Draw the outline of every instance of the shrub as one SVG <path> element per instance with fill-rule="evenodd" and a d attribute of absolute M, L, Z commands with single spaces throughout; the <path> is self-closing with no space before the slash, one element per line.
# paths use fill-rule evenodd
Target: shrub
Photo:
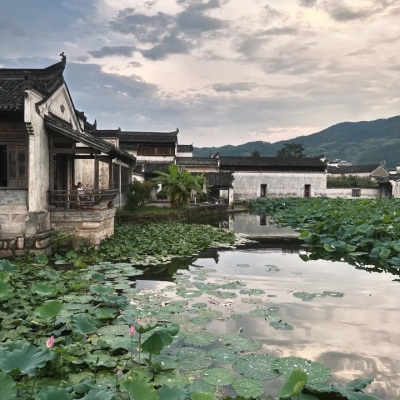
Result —
<path fill-rule="evenodd" d="M 141 207 L 148 201 L 150 201 L 151 191 L 155 186 L 151 181 L 145 181 L 141 182 L 136 180 L 130 184 L 127 193 L 126 192 L 127 197 L 127 201 L 124 207 L 126 210 L 133 211 L 139 207 Z"/>

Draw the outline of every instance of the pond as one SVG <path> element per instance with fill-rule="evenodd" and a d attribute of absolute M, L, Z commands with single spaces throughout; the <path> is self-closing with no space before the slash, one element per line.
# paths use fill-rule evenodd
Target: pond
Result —
<path fill-rule="evenodd" d="M 400 284 L 398 277 L 384 272 L 380 273 L 368 268 L 358 269 L 346 263 L 321 260 L 304 262 L 298 255 L 306 251 L 298 244 L 281 243 L 272 245 L 256 243 L 247 244 L 236 249 L 214 250 L 200 253 L 199 257 L 191 262 L 188 270 L 179 269 L 174 276 L 178 286 L 185 282 L 188 298 L 189 305 L 203 303 L 220 313 L 219 317 L 205 324 L 206 330 L 219 336 L 238 333 L 262 343 L 261 352 L 280 357 L 296 356 L 319 362 L 329 367 L 332 371 L 333 381 L 344 383 L 354 379 L 365 377 L 374 378 L 373 382 L 365 391 L 384 399 L 394 399 L 400 392 L 399 378 L 400 370 L 400 313 L 398 299 Z M 279 235 L 277 226 L 257 224 L 257 216 L 234 215 L 213 223 L 232 227 L 251 236 Z M 235 295 L 219 298 L 207 292 L 192 294 L 189 289 L 198 282 L 199 274 L 209 284 L 223 285 L 232 282 L 239 282 L 246 286 L 228 290 Z M 171 282 L 150 279 L 138 277 L 137 288 L 175 292 Z M 269 394 L 276 395 L 281 382 L 268 381 L 265 385 Z M 247 222 L 252 218 L 256 218 L 253 224 Z"/>

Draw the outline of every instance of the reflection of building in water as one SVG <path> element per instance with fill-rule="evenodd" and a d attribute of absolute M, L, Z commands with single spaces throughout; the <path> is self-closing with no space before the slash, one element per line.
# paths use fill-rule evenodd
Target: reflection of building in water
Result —
<path fill-rule="evenodd" d="M 289 227 L 279 226 L 273 223 L 270 217 L 265 215 L 251 215 L 247 213 L 240 213 L 229 215 L 229 229 L 239 233 L 242 233 L 253 238 L 268 237 L 279 238 L 277 237 L 286 238 L 297 238 L 298 234 L 295 230 Z"/>
<path fill-rule="evenodd" d="M 207 249 L 199 252 L 199 253 L 196 257 L 197 259 L 202 258 L 210 258 L 214 259 L 215 263 L 218 263 L 219 259 L 219 254 L 217 249 Z"/>

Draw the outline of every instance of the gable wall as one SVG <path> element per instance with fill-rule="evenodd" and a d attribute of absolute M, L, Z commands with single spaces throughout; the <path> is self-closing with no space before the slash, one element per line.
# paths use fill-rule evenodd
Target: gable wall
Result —
<path fill-rule="evenodd" d="M 234 200 L 237 201 L 249 200 L 260 196 L 261 192 L 261 184 L 267 184 L 267 197 L 304 197 L 304 185 L 311 185 L 311 197 L 318 196 L 324 196 L 326 193 L 326 173 L 301 173 L 289 172 L 285 173 L 251 172 L 233 172 L 234 179 L 233 183 L 234 193 Z"/>

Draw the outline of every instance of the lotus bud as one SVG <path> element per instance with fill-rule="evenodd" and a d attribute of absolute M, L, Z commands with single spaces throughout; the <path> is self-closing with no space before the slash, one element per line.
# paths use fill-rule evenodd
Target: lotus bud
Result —
<path fill-rule="evenodd" d="M 46 347 L 48 348 L 52 348 L 54 346 L 55 340 L 54 335 L 53 335 L 49 337 L 46 342 Z"/>
<path fill-rule="evenodd" d="M 134 336 L 136 332 L 135 326 L 133 325 L 131 325 L 129 329 L 129 332 L 131 336 Z"/>

